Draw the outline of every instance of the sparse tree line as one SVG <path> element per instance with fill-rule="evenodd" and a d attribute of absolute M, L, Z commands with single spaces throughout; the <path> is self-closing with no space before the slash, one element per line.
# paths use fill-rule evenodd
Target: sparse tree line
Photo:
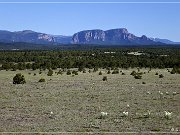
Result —
<path fill-rule="evenodd" d="M 117 49 L 107 49 L 95 50 L 67 51 L 8 51 L 10 52 L 4 51 L 0 51 L 0 65 L 1 63 L 0 70 L 21 70 L 30 69 L 34 70 L 39 69 L 43 70 L 48 69 L 55 69 L 60 68 L 64 69 L 77 68 L 81 71 L 85 68 L 93 69 L 94 68 L 131 68 L 138 67 L 143 68 L 141 67 L 154 68 L 171 68 L 175 67 L 175 70 L 171 73 L 177 73 L 179 69 L 180 65 L 180 50 L 176 48 L 143 48 L 139 49 L 133 48 L 129 49 L 125 48 L 121 48 Z M 129 55 L 128 52 L 136 52 L 136 51 L 144 53 L 138 56 L 134 55 Z M 104 53 L 108 51 L 110 53 Z"/>

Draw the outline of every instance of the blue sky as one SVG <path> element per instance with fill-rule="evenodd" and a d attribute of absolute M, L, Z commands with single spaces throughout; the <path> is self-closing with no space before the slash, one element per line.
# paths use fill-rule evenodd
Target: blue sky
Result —
<path fill-rule="evenodd" d="M 129 32 L 130 32 L 138 36 L 145 34 L 149 37 L 153 37 L 166 38 L 175 41 L 180 41 L 180 4 L 4 4 L 0 3 L 0 29 L 3 30 L 17 31 L 24 30 L 28 29 L 40 32 L 59 35 L 71 35 L 78 31 L 90 29 L 101 29 L 105 30 L 113 28 L 127 28 Z M 168 0 L 157 0 L 160 2 L 168 2 Z M 67 0 L 73 2 L 78 1 L 76 0 Z M 127 0 L 133 2 L 138 1 L 136 0 Z M 40 2 L 49 0 L 37 0 Z M 180 1 L 176 0 L 172 0 L 175 2 L 180 2 Z M 13 2 L 18 0 L 10 0 L 9 1 Z M 100 1 L 109 1 L 107 0 L 97 0 Z M 19 0 L 17 1 L 21 1 L 25 2 L 25 0 Z M 27 0 L 30 1 L 38 1 L 36 0 Z M 123 1 L 121 0 L 112 0 L 115 1 Z M 154 0 L 148 0 L 152 1 L 158 2 Z M 59 0 L 52 0 L 55 1 L 61 1 Z M 4 0 L 6 3 L 8 0 Z M 142 2 L 143 0 L 137 0 Z M 88 0 L 91 1 L 96 1 L 94 0 Z M 79 2 L 83 0 L 78 0 Z M 0 0 L 1 3 L 3 0 Z"/>

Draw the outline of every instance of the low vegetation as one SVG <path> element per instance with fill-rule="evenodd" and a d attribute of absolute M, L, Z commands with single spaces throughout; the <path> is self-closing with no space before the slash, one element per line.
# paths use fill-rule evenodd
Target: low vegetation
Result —
<path fill-rule="evenodd" d="M 16 74 L 13 78 L 13 84 L 22 84 L 26 83 L 24 75 L 23 75 L 20 73 Z"/>
<path fill-rule="evenodd" d="M 0 68 L 2 70 L 12 70 L 14 71 L 19 70 L 30 69 L 34 70 L 39 69 L 45 70 L 46 69 L 52 69 L 54 70 L 58 68 L 66 69 L 73 68 L 78 68 L 78 71 L 82 71 L 86 68 L 93 69 L 95 73 L 99 68 L 108 68 L 112 69 L 119 68 L 131 68 L 138 67 L 138 70 L 143 67 L 154 68 L 174 68 L 171 73 L 180 73 L 180 55 L 179 57 L 180 51 L 176 48 L 119 48 L 115 49 L 105 49 L 89 50 L 85 50 L 81 51 L 81 50 L 58 51 L 3 51 L 0 52 L 0 64 L 2 65 Z M 143 52 L 143 55 L 129 55 L 128 52 L 138 52 L 136 51 Z M 115 52 L 113 53 L 105 53 L 103 52 Z M 116 71 L 112 73 L 117 73 Z"/>
<path fill-rule="evenodd" d="M 102 78 L 103 81 L 107 81 L 107 76 L 103 76 L 103 80 Z"/>
<path fill-rule="evenodd" d="M 49 69 L 51 70 L 49 70 L 47 75 L 50 76 L 54 75 L 53 74 L 53 70 Z"/>
<path fill-rule="evenodd" d="M 118 49 L 69 51 L 18 51 L 0 52 L 0 105 L 0 132 L 65 132 L 63 131 L 79 133 L 108 132 L 152 132 L 179 132 L 180 111 L 179 107 L 180 97 L 180 88 L 179 65 L 180 61 L 178 53 L 179 49 L 162 49 L 158 48 L 140 49 L 143 53 L 143 55 L 134 56 L 127 53 L 139 50 L 139 48 L 116 48 Z M 112 51 L 116 53 L 104 53 L 105 52 Z M 26 85 L 13 85 L 16 84 L 25 84 Z M 168 56 L 163 58 L 163 54 Z"/>
<path fill-rule="evenodd" d="M 71 75 L 71 71 L 69 69 L 66 74 L 69 75 Z"/>
<path fill-rule="evenodd" d="M 45 82 L 45 80 L 46 79 L 42 78 L 37 82 Z"/>
<path fill-rule="evenodd" d="M 180 66 L 179 68 L 177 67 L 173 67 L 172 72 L 171 70 L 171 74 L 180 74 Z"/>
<path fill-rule="evenodd" d="M 159 78 L 163 78 L 164 76 L 165 75 L 161 74 L 160 73 Z"/>

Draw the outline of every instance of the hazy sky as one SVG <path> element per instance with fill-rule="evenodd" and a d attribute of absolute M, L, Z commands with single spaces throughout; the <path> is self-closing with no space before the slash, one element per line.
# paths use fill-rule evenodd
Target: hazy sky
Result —
<path fill-rule="evenodd" d="M 50 34 L 63 35 L 71 35 L 78 31 L 90 29 L 100 29 L 105 30 L 113 28 L 127 28 L 129 32 L 130 32 L 138 36 L 140 36 L 144 34 L 150 37 L 168 38 L 168 39 L 176 41 L 180 41 L 180 3 L 172 4 L 162 4 L 137 4 L 101 4 L 72 4 L 51 4 L 18 4 L 10 3 L 12 4 L 7 4 L 0 3 L 0 29 L 3 30 L 15 31 L 28 30 L 26 29 Z M 25 1 L 21 0 L 5 0 L 3 1 L 18 2 L 22 1 L 24 2 L 31 1 L 31 2 L 35 1 L 44 2 L 49 0 L 29 0 Z M 83 2 L 98 1 L 111 2 L 112 0 L 86 0 Z M 172 0 L 158 0 L 160 2 L 172 2 Z M 139 1 L 144 1 L 142 0 L 127 0 L 132 2 Z M 77 1 L 79 2 L 84 0 L 69 0 L 73 2 Z M 124 0 L 113 0 L 113 2 L 119 1 L 119 2 Z M 180 0 L 173 0 L 175 2 L 180 2 Z M 148 1 L 153 1 L 157 2 L 157 0 L 150 0 Z M 54 1 L 61 1 L 59 0 L 51 0 Z M 66 2 L 67 0 L 60 0 Z M 0 0 L 1 3 L 3 0 Z"/>

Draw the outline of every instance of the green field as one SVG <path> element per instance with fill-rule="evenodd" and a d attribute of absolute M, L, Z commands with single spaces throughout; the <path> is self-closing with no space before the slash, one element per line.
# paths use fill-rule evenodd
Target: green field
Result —
<path fill-rule="evenodd" d="M 138 69 L 120 69 L 125 75 L 120 72 L 119 74 L 107 74 L 105 68 L 96 72 L 87 73 L 78 72 L 78 75 L 66 75 L 66 71 L 61 75 L 53 74 L 53 76 L 47 76 L 47 70 L 39 74 L 39 70 L 31 71 L 32 70 L 12 71 L 0 71 L 0 132 L 138 132 L 142 131 L 165 132 L 180 132 L 180 74 L 171 74 L 165 69 L 153 69 L 148 73 L 149 69 L 142 69 L 139 71 L 143 72 L 142 79 L 135 79 L 130 73 L 133 71 Z M 21 73 L 25 76 L 26 84 L 21 84 L 17 85 L 13 84 L 13 78 L 16 73 Z M 165 117 L 165 111 L 172 112 L 171 116 Z M 154 74 L 157 72 L 164 75 L 163 79 Z M 107 116 L 101 118 L 101 112 L 108 112 Z M 46 82 L 37 82 L 41 78 L 45 78 Z M 107 81 L 102 81 L 103 76 L 107 76 Z M 128 112 L 127 117 L 123 113 L 124 111 Z M 98 75 L 99 71 L 102 71 L 102 75 Z M 145 85 L 141 83 L 145 81 Z"/>

